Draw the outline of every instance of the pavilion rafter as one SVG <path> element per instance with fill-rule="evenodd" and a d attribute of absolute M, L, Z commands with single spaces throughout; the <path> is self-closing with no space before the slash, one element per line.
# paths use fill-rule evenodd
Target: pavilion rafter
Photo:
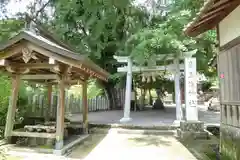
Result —
<path fill-rule="evenodd" d="M 184 33 L 190 36 L 196 36 L 208 30 L 212 29 L 222 20 L 239 5 L 240 5 L 240 1 L 238 0 L 208 0 L 203 7 L 199 12 L 198 16 L 184 28 Z"/>

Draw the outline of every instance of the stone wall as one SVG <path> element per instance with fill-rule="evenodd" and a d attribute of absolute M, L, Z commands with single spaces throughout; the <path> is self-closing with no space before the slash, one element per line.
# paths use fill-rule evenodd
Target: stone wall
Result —
<path fill-rule="evenodd" d="M 223 157 L 227 157 L 224 159 L 229 160 L 240 160 L 240 128 L 239 128 L 232 126 L 224 124 L 221 124 L 220 136 L 221 140 L 220 139 L 221 147 L 221 154 Z"/>

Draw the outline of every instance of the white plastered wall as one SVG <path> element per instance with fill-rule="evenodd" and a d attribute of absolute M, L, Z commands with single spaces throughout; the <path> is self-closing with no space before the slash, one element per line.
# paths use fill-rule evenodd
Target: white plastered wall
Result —
<path fill-rule="evenodd" d="M 219 35 L 220 41 L 220 46 L 222 46 L 226 44 L 236 38 L 240 36 L 240 6 L 238 6 L 235 10 L 230 13 L 226 18 L 219 23 L 219 31 L 220 37 Z"/>

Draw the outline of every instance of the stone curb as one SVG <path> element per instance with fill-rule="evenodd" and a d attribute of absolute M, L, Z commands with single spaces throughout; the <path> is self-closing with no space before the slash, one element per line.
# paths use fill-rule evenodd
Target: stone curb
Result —
<path fill-rule="evenodd" d="M 154 126 L 155 125 L 151 126 L 142 126 L 138 125 L 122 124 L 104 124 L 90 123 L 89 126 L 91 128 L 97 127 L 100 128 L 116 128 L 131 129 L 146 129 L 150 130 L 148 129 L 152 130 L 150 129 L 155 130 L 174 130 L 180 127 L 178 126 L 170 125 Z"/>

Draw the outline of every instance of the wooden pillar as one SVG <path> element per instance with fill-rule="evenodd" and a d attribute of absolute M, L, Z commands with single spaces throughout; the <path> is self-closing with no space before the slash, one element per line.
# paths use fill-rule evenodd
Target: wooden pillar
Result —
<path fill-rule="evenodd" d="M 87 81 L 84 81 L 82 84 L 82 99 L 83 115 L 83 130 L 86 135 L 88 132 L 88 107 L 87 92 Z"/>
<path fill-rule="evenodd" d="M 48 84 L 47 89 L 47 95 L 48 99 L 47 100 L 47 105 L 45 115 L 45 121 L 49 121 L 50 117 L 51 117 L 52 105 L 52 85 L 50 84 Z"/>
<path fill-rule="evenodd" d="M 56 150 L 59 150 L 63 148 L 64 129 L 64 117 L 65 105 L 64 107 L 65 103 L 65 89 L 64 78 L 61 78 L 60 82 L 59 83 L 59 97 L 58 99 L 59 103 L 58 101 L 57 111 L 56 134 L 56 147 L 55 145 Z"/>
<path fill-rule="evenodd" d="M 10 136 L 14 126 L 14 122 L 16 109 L 17 102 L 19 89 L 20 85 L 20 75 L 13 75 L 12 78 L 12 86 L 11 97 L 9 99 L 9 103 L 7 115 L 6 122 L 5 131 L 4 135 L 6 139 L 9 139 Z"/>

